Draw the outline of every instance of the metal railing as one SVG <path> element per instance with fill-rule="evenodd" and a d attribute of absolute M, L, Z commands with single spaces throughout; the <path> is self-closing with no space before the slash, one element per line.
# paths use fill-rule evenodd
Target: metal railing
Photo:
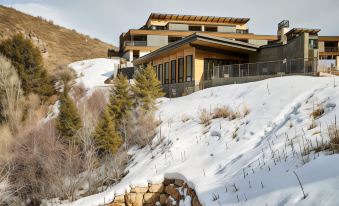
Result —
<path fill-rule="evenodd" d="M 325 47 L 325 52 L 339 52 L 339 47 Z"/>
<path fill-rule="evenodd" d="M 318 63 L 318 58 L 300 58 L 298 59 L 287 59 L 275 61 L 260 62 L 252 63 L 225 65 L 214 66 L 213 68 L 205 70 L 205 80 L 210 80 L 224 78 L 240 77 L 253 76 L 276 75 L 295 74 L 299 74 L 314 73 L 317 71 Z"/>
<path fill-rule="evenodd" d="M 124 46 L 147 46 L 147 41 L 125 41 L 124 44 Z"/>

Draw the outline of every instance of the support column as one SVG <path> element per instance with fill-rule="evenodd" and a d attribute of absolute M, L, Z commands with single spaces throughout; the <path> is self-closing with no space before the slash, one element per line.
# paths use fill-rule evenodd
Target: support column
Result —
<path fill-rule="evenodd" d="M 339 70 L 339 56 L 336 56 L 336 69 Z"/>

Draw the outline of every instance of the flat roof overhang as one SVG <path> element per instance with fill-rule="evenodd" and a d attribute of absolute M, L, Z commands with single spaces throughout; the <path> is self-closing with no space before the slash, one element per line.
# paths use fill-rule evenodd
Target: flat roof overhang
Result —
<path fill-rule="evenodd" d="M 170 14 L 155 13 L 151 13 L 148 19 L 146 24 L 151 20 L 170 21 L 200 21 L 214 23 L 232 23 L 243 24 L 247 23 L 250 19 L 251 18 L 245 18 L 225 17 L 210 16 L 190 15 Z"/>
<path fill-rule="evenodd" d="M 155 30 L 135 29 L 131 29 L 121 37 L 125 40 L 126 40 L 132 36 L 145 35 L 155 35 L 170 36 L 174 36 L 187 37 L 187 36 L 195 34 L 195 33 L 200 34 L 219 37 L 224 38 L 245 39 L 267 40 L 271 41 L 278 40 L 278 37 L 275 35 L 266 35 L 246 34 L 229 33 L 215 32 L 205 32 L 183 31 L 163 30 Z"/>
<path fill-rule="evenodd" d="M 318 39 L 320 41 L 335 41 L 333 42 L 338 41 L 339 41 L 339 36 L 319 36 Z"/>
<path fill-rule="evenodd" d="M 251 44 L 233 40 L 217 37 L 200 34 L 194 34 L 187 37 L 166 46 L 160 48 L 148 54 L 133 61 L 136 65 L 148 62 L 155 58 L 162 56 L 162 55 L 175 50 L 184 46 L 190 45 L 191 46 L 199 46 L 207 48 L 212 48 L 220 50 L 229 51 L 237 53 L 247 54 L 255 52 L 260 48 L 258 46 Z"/>

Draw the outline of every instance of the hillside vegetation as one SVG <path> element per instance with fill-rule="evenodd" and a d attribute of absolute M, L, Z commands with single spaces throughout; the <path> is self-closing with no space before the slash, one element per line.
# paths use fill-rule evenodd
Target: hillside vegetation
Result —
<path fill-rule="evenodd" d="M 79 33 L 74 30 L 67 29 L 63 27 L 53 24 L 53 22 L 44 20 L 41 18 L 28 15 L 11 8 L 0 6 L 0 41 L 7 39 L 18 33 L 23 33 L 26 37 L 31 39 L 35 45 L 39 48 L 43 55 L 45 67 L 50 71 L 54 70 L 59 65 L 66 65 L 72 62 L 87 59 L 102 57 L 107 57 L 107 49 L 115 47 L 96 39 L 93 39 L 88 36 Z"/>

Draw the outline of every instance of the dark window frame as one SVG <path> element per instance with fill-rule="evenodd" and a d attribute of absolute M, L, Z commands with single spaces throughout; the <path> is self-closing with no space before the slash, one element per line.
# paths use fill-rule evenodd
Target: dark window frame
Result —
<path fill-rule="evenodd" d="M 192 82 L 193 80 L 193 55 L 187 55 L 186 58 L 186 82 Z M 190 71 L 190 76 L 188 73 L 189 69 Z M 190 64 L 190 69 L 189 66 L 189 62 Z M 189 59 L 190 57 L 190 61 Z"/>
<path fill-rule="evenodd" d="M 164 65 L 164 84 L 169 84 L 169 62 L 165 62 Z"/>
<path fill-rule="evenodd" d="M 177 61 L 175 60 L 171 60 L 171 81 L 172 85 L 174 83 L 176 83 L 176 77 L 177 75 L 176 76 L 177 71 L 176 73 L 177 67 Z M 174 65 L 174 69 L 173 67 Z"/>
<path fill-rule="evenodd" d="M 185 62 L 183 56 L 182 58 L 178 58 L 178 83 L 180 83 L 184 82 L 184 72 Z"/>
<path fill-rule="evenodd" d="M 163 64 L 159 64 L 158 66 L 159 74 L 159 79 L 160 77 L 159 81 L 161 82 L 162 85 L 163 83 Z"/>

